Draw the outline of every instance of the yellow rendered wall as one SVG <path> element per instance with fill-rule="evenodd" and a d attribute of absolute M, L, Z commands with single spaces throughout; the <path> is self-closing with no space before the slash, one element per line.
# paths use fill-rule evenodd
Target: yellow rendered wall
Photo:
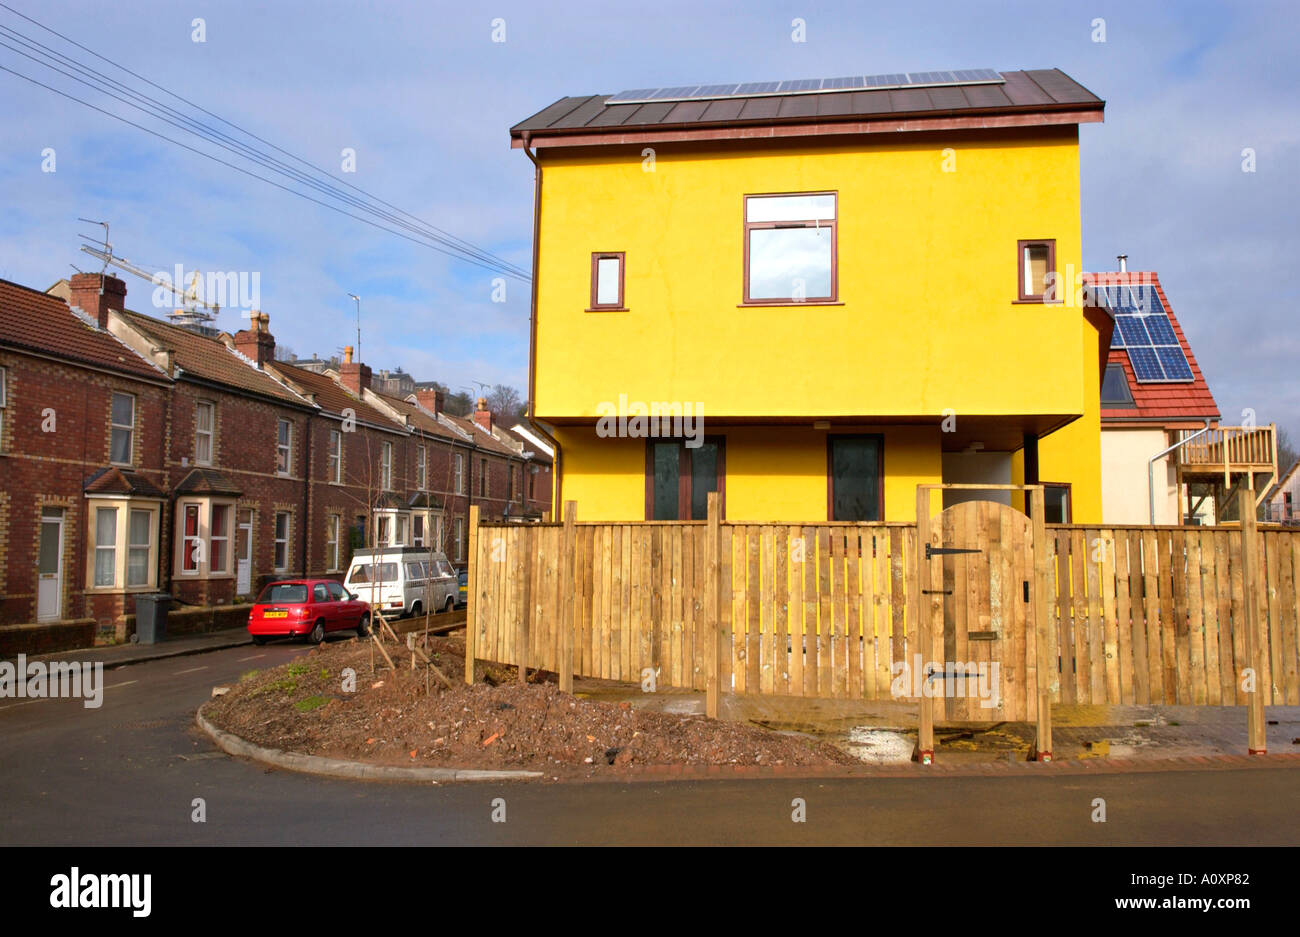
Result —
<path fill-rule="evenodd" d="M 708 433 L 726 436 L 726 515 L 729 520 L 760 522 L 803 522 L 827 520 L 827 433 L 807 427 L 707 427 Z M 577 500 L 580 521 L 620 521 L 645 519 L 645 440 L 641 438 L 600 438 L 591 427 L 558 427 L 554 433 L 563 450 L 563 500 Z M 844 431 L 883 434 L 885 521 L 914 521 L 916 484 L 941 482 L 942 464 L 938 426 L 887 426 L 883 427 L 843 427 Z"/>
<path fill-rule="evenodd" d="M 632 401 L 699 402 L 706 416 L 940 415 L 948 407 L 961 414 L 1081 414 L 1097 394 L 1083 378 L 1094 336 L 1076 305 L 1017 304 L 1017 239 L 1056 238 L 1058 271 L 1079 271 L 1081 259 L 1077 127 L 873 136 L 838 143 L 659 144 L 651 173 L 639 147 L 601 147 L 598 152 L 540 150 L 543 166 L 535 400 L 539 418 L 590 417 L 624 393 Z M 742 207 L 744 194 L 837 190 L 840 304 L 737 308 L 742 299 Z M 626 251 L 626 312 L 588 313 L 592 251 Z"/>

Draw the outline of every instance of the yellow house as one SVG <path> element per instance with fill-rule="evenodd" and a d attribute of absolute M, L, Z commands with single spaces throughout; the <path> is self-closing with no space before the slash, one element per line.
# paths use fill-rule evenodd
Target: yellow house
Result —
<path fill-rule="evenodd" d="M 1105 311 L 1082 303 L 1078 124 L 1102 121 L 1104 102 L 1060 71 L 971 71 L 661 89 L 562 99 L 511 128 L 512 143 L 535 161 L 534 285 L 529 401 L 557 444 L 555 501 L 577 500 L 582 520 L 702 518 L 708 490 L 721 492 L 726 518 L 737 521 L 913 520 L 917 482 L 1048 483 L 1048 521 L 1101 522 L 1100 381 L 1112 325 Z"/>

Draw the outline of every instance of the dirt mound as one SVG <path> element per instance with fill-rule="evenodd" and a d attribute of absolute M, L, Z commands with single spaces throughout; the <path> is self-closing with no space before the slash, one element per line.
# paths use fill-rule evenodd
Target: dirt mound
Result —
<path fill-rule="evenodd" d="M 302 753 L 382 764 L 543 770 L 555 773 L 582 773 L 622 766 L 690 764 L 831 765 L 856 763 L 852 757 L 828 744 L 745 725 L 703 718 L 638 710 L 627 704 L 582 699 L 563 692 L 552 682 L 518 684 L 515 669 L 478 664 L 476 684 L 463 684 L 463 642 L 455 638 L 432 638 L 428 653 L 454 685 L 446 690 L 423 670 L 409 670 L 410 651 L 386 646 L 400 669 L 392 672 L 369 643 L 352 640 L 327 644 L 273 670 L 250 672 L 204 710 L 211 723 L 257 744 Z"/>

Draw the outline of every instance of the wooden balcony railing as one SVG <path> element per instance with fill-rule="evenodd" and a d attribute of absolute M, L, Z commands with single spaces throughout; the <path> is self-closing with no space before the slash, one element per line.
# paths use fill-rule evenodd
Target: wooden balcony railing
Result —
<path fill-rule="evenodd" d="M 1177 450 L 1179 467 L 1185 470 L 1215 471 L 1226 472 L 1252 470 L 1263 471 L 1267 470 L 1276 471 L 1276 425 L 1270 424 L 1266 426 L 1218 426 L 1192 439 Z M 1196 435 L 1189 431 L 1185 435 L 1189 437 Z"/>

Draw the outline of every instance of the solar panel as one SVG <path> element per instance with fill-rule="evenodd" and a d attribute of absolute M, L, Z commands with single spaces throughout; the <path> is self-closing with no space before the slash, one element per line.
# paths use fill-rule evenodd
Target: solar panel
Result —
<path fill-rule="evenodd" d="M 612 95 L 605 101 L 606 105 L 643 103 L 664 101 L 820 93 L 900 88 L 933 87 L 976 84 L 1002 84 L 1006 80 L 994 69 L 969 69 L 953 71 L 939 71 L 831 78 L 702 85 L 629 90 Z"/>
<path fill-rule="evenodd" d="M 1154 349 L 1150 348 L 1129 348 L 1128 353 L 1137 379 L 1141 382 L 1153 382 L 1165 380 L 1165 374 Z"/>
<path fill-rule="evenodd" d="M 1157 292 L 1152 284 L 1095 286 L 1092 291 L 1094 301 L 1107 307 L 1114 316 L 1115 326 L 1110 347 L 1127 351 L 1137 380 L 1141 383 L 1193 381 L 1194 377 L 1185 354 Z"/>
<path fill-rule="evenodd" d="M 1172 381 L 1193 381 L 1193 375 L 1189 365 L 1180 347 L 1176 346 L 1164 346 L 1154 349 L 1164 370 L 1166 379 Z"/>

